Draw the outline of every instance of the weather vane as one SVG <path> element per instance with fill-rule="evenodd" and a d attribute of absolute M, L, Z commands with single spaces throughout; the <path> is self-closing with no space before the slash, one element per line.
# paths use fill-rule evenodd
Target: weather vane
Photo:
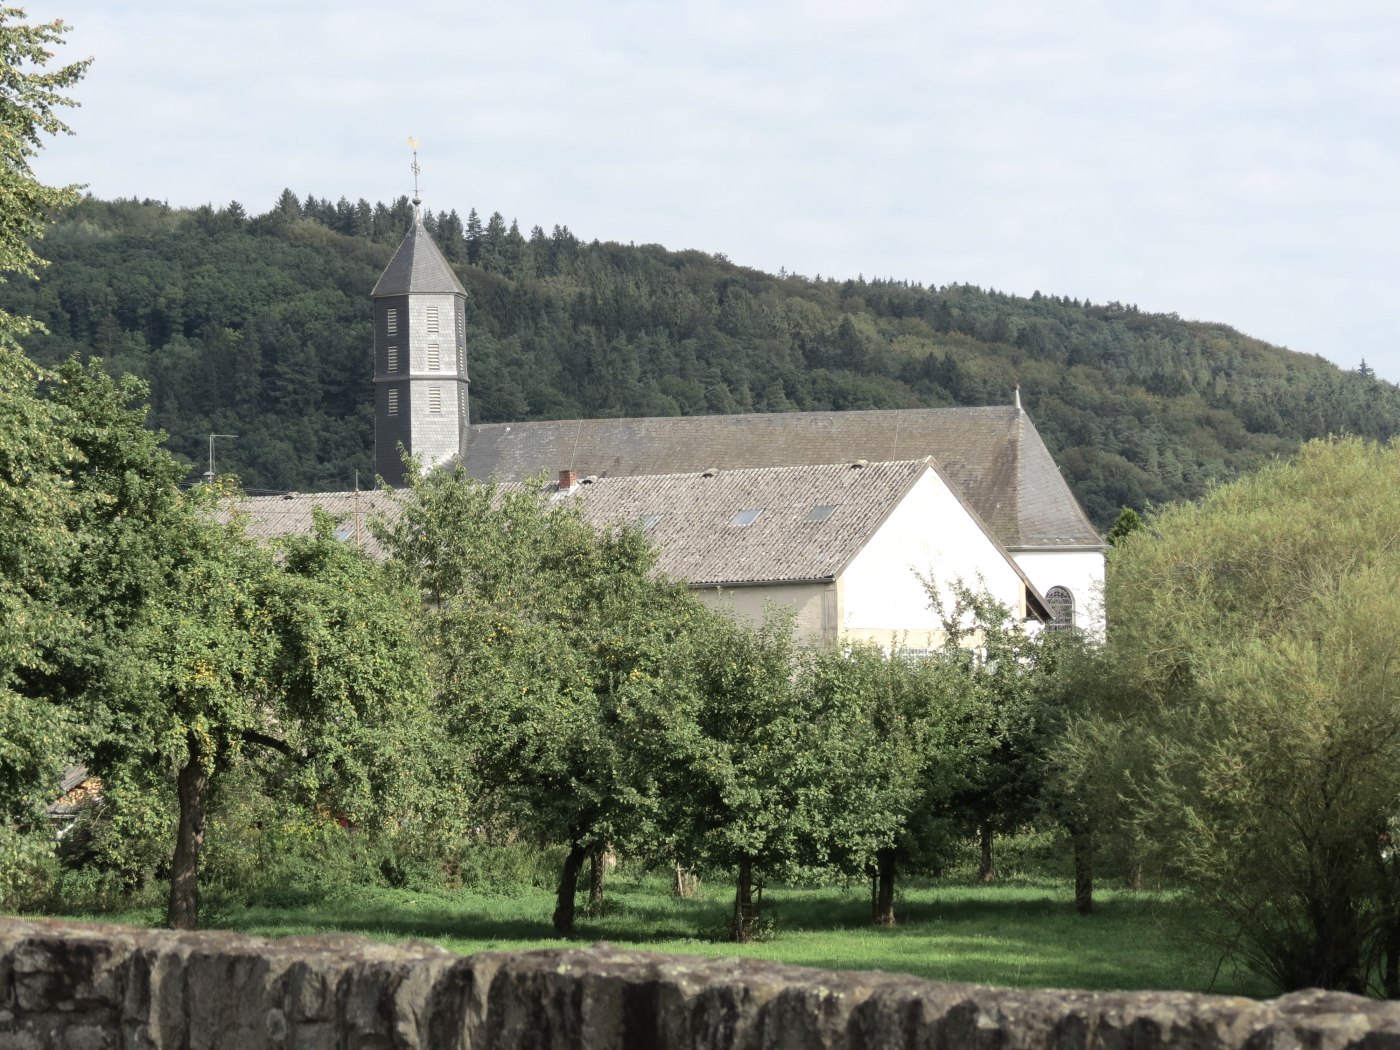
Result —
<path fill-rule="evenodd" d="M 413 152 L 413 157 L 411 165 L 411 170 L 414 177 L 414 194 L 413 203 L 416 209 L 421 203 L 421 197 L 419 193 L 418 178 L 420 171 L 417 155 L 419 141 L 416 137 L 410 136 L 408 142 Z"/>

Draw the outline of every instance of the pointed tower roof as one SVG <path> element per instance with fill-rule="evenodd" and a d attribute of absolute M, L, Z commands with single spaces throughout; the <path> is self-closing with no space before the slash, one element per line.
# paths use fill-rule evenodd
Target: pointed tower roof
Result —
<path fill-rule="evenodd" d="M 466 295 L 465 289 L 422 224 L 417 218 L 371 292 L 371 298 L 417 293 Z"/>

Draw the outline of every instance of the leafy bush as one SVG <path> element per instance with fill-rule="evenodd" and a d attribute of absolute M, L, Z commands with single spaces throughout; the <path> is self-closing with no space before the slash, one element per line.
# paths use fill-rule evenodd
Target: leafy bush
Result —
<path fill-rule="evenodd" d="M 42 906 L 47 901 L 58 873 L 52 833 L 47 827 L 25 832 L 0 824 L 0 911 L 23 911 Z"/>

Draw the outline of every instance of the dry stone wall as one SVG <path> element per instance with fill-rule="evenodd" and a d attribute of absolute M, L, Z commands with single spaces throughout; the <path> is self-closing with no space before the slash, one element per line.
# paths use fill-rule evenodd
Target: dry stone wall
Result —
<path fill-rule="evenodd" d="M 180 933 L 52 922 L 0 920 L 0 1050 L 176 1050 L 284 1048 L 288 1050 L 375 1050 L 382 1048 L 490 1048 L 494 1050 L 700 1050 L 814 1048 L 953 1050 L 957 1048 L 1288 1048 L 1400 1050 L 1400 1006 L 1335 993 L 1303 992 L 1268 1002 L 1177 993 L 1097 993 L 1013 990 L 932 982 L 881 973 L 831 973 L 747 960 L 687 958 L 618 950 L 609 946 L 461 957 L 426 943 L 386 945 L 344 935 L 266 940 L 222 932 Z"/>

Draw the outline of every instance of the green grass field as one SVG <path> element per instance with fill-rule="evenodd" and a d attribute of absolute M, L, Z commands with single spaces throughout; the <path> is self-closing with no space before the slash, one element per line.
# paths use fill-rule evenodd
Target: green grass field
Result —
<path fill-rule="evenodd" d="M 1186 898 L 1171 892 L 1100 891 L 1093 916 L 1080 917 L 1071 910 L 1069 886 L 1058 881 L 1027 879 L 991 886 L 945 881 L 906 889 L 897 906 L 900 924 L 891 930 L 870 927 L 866 887 L 807 889 L 769 888 L 762 913 L 775 924 L 772 939 L 749 945 L 733 945 L 706 934 L 724 926 L 733 896 L 729 885 L 708 884 L 696 900 L 675 900 L 662 878 L 618 876 L 610 881 L 603 915 L 594 919 L 580 913 L 579 944 L 600 941 L 652 951 L 700 955 L 743 955 L 829 969 L 874 969 L 909 973 L 936 980 L 1032 987 L 1103 989 L 1175 989 L 1258 996 L 1273 994 L 1267 982 L 1226 962 L 1194 923 Z M 345 931 L 383 940 L 424 939 L 462 953 L 561 946 L 548 925 L 554 902 L 549 891 L 529 888 L 505 896 L 469 891 L 428 893 L 360 887 L 274 907 L 207 903 L 204 925 L 269 936 Z M 111 922 L 156 925 L 161 913 L 155 908 L 85 917 Z"/>

